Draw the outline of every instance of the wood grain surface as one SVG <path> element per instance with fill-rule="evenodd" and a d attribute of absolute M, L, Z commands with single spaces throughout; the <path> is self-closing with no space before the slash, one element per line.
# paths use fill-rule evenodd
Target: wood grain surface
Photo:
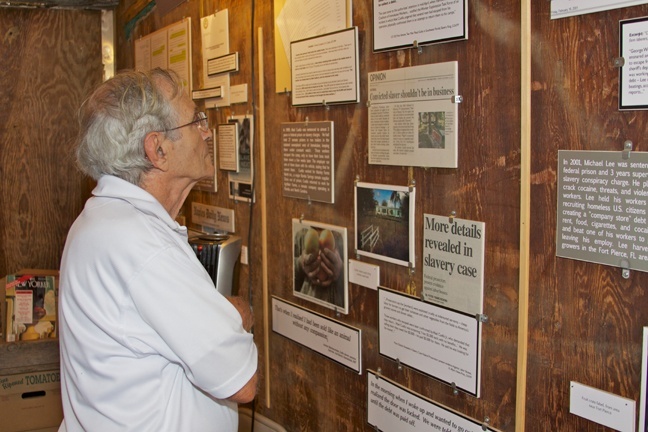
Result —
<path fill-rule="evenodd" d="M 536 2 L 532 11 L 533 32 L 532 101 L 532 208 L 531 266 L 533 277 L 530 288 L 528 389 L 526 430 L 594 431 L 607 430 L 603 426 L 569 413 L 570 382 L 574 381 L 636 401 L 639 413 L 642 328 L 648 321 L 647 273 L 632 271 L 629 279 L 623 279 L 620 268 L 556 257 L 555 235 L 556 225 L 556 175 L 558 150 L 622 151 L 625 139 L 633 141 L 635 151 L 647 151 L 648 116 L 646 111 L 618 111 L 619 73 L 612 60 L 619 55 L 619 20 L 648 15 L 648 6 L 638 6 L 554 20 L 549 19 L 550 2 Z"/>
<path fill-rule="evenodd" d="M 512 0 L 477 0 L 469 2 L 469 40 L 423 47 L 421 53 L 411 49 L 373 54 L 371 36 L 372 0 L 353 1 L 353 24 L 359 28 L 361 103 L 336 106 L 293 108 L 286 93 L 275 93 L 273 4 L 269 1 L 203 0 L 183 3 L 162 17 L 154 12 L 139 20 L 128 34 L 124 27 L 145 4 L 127 0 L 117 8 L 117 69 L 134 67 L 133 40 L 186 17 L 192 17 L 194 86 L 200 86 L 200 17 L 228 8 L 230 16 L 230 51 L 240 54 L 240 70 L 230 76 L 232 84 L 248 84 L 249 103 L 208 111 L 212 125 L 224 123 L 230 115 L 259 115 L 254 95 L 260 78 L 264 81 L 266 201 L 268 205 L 268 289 L 272 294 L 361 329 L 363 369 L 381 369 L 384 375 L 424 396 L 503 431 L 515 431 L 520 237 L 520 138 L 521 130 L 520 3 Z M 532 2 L 531 195 L 528 361 L 524 431 L 601 431 L 607 428 L 569 413 L 569 382 L 574 381 L 638 401 L 641 376 L 641 331 L 648 319 L 647 274 L 635 271 L 625 280 L 617 268 L 555 257 L 557 150 L 620 150 L 626 138 L 635 142 L 635 151 L 645 151 L 648 119 L 645 111 L 618 112 L 618 71 L 611 62 L 618 54 L 618 20 L 648 15 L 646 5 L 550 21 L 550 1 Z M 412 281 L 422 289 L 422 214 L 449 215 L 486 222 L 484 309 L 489 321 L 483 326 L 481 398 L 454 393 L 448 385 L 390 361 L 378 353 L 377 292 L 353 284 L 349 287 L 350 313 L 339 317 L 332 311 L 293 296 L 291 218 L 304 218 L 348 228 L 349 256 L 353 258 L 354 218 L 353 187 L 355 180 L 401 186 L 416 181 L 416 268 Z M 65 234 L 88 191 L 69 160 L 74 112 L 93 74 L 85 49 L 65 38 L 96 40 L 79 24 L 92 16 L 25 15 L 21 10 L 10 21 L 0 14 L 0 36 L 10 43 L 0 45 L 7 67 L 0 68 L 1 80 L 13 84 L 0 90 L 9 107 L 0 111 L 0 170 L 3 184 L 0 193 L 2 240 L 0 270 L 22 267 L 57 266 Z M 190 220 L 190 201 L 235 209 L 237 233 L 249 248 L 249 266 L 241 265 L 239 286 L 251 289 L 256 318 L 255 333 L 262 362 L 269 358 L 269 376 L 262 377 L 257 410 L 293 431 L 372 431 L 366 420 L 366 374 L 359 375 L 271 331 L 268 346 L 263 345 L 263 323 L 260 207 L 232 201 L 227 196 L 227 173 L 218 172 L 218 193 L 192 192 L 184 209 Z M 459 168 L 431 169 L 368 165 L 367 72 L 458 60 L 461 103 L 459 111 Z M 304 120 L 335 122 L 335 205 L 282 197 L 280 125 Z M 381 267 L 381 285 L 404 292 L 411 278 L 404 267 L 363 258 Z M 264 76 L 258 77 L 257 28 L 263 30 Z M 22 52 L 44 43 L 52 58 L 41 55 L 25 58 Z M 28 71 L 38 71 L 35 84 L 27 84 Z M 44 42 L 44 35 L 62 34 L 61 40 Z M 255 148 L 255 163 L 259 162 L 259 148 Z"/>
<path fill-rule="evenodd" d="M 73 148 L 77 130 L 76 112 L 88 90 L 102 80 L 100 11 L 28 9 L 2 9 L 0 16 L 0 83 L 0 100 L 3 104 L 0 114 L 0 272 L 2 276 L 22 268 L 57 269 L 68 229 L 81 210 L 92 186 L 91 182 L 80 175 L 75 166 Z M 38 342 L 0 343 L 0 374 L 56 369 L 58 365 L 58 346 L 56 340 Z"/>

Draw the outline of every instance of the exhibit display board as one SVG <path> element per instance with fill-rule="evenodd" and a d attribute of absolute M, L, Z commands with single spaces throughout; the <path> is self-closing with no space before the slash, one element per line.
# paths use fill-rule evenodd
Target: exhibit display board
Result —
<path fill-rule="evenodd" d="M 193 81 L 192 77 L 191 46 L 191 18 L 186 18 L 178 22 L 163 28 L 141 38 L 135 40 L 134 44 L 135 70 L 146 71 L 157 67 L 170 69 L 176 72 L 191 95 Z"/>
<path fill-rule="evenodd" d="M 345 103 L 357 103 L 360 99 L 358 45 L 358 30 L 355 26 L 348 29 L 306 39 L 292 42 L 291 49 L 292 104 L 295 106 L 322 105 Z"/>
<path fill-rule="evenodd" d="M 352 23 L 352 0 L 317 0 L 305 2 L 301 0 L 274 0 L 273 4 L 274 16 L 274 32 L 275 84 L 276 92 L 287 92 L 291 90 L 290 42 L 351 27 Z"/>
<path fill-rule="evenodd" d="M 272 298 L 273 317 L 272 324 L 272 330 L 338 363 L 355 371 L 360 374 L 362 366 L 361 331 L 357 329 L 295 305 L 278 298 Z"/>
<path fill-rule="evenodd" d="M 367 370 L 367 422 L 378 430 L 406 432 L 433 432 L 437 431 L 460 432 L 480 432 L 492 430 L 486 423 L 477 421 L 432 401 L 382 376 L 371 370 Z"/>
<path fill-rule="evenodd" d="M 319 122 L 286 123 L 281 125 L 283 188 L 284 196 L 309 200 L 331 203 L 335 203 L 334 166 L 334 122 L 319 121 Z"/>
<path fill-rule="evenodd" d="M 423 234 L 423 299 L 453 309 L 472 314 L 483 314 L 483 309 L 485 229 L 485 224 L 452 217 L 450 218 L 436 215 L 424 214 Z"/>
<path fill-rule="evenodd" d="M 619 57 L 616 62 L 620 65 L 619 94 L 619 110 L 648 109 L 648 69 L 645 65 L 648 61 L 648 17 L 647 17 L 619 21 Z"/>
<path fill-rule="evenodd" d="M 556 252 L 558 256 L 648 272 L 648 152 L 632 152 L 558 151 L 558 196 L 557 209 Z"/>
<path fill-rule="evenodd" d="M 381 354 L 394 360 L 401 364 L 406 365 L 477 397 L 480 393 L 481 347 L 481 323 L 476 317 L 442 308 L 416 299 L 401 293 L 381 288 L 379 292 L 379 342 Z"/>
<path fill-rule="evenodd" d="M 646 0 L 551 0 L 551 19 L 555 19 L 597 12 L 647 3 Z"/>
<path fill-rule="evenodd" d="M 420 1 L 414 0 L 389 1 L 373 0 L 373 51 L 379 51 L 390 50 L 413 46 L 418 47 L 426 44 L 439 43 L 467 39 L 468 35 L 468 0 L 451 1 L 443 0 Z"/>
<path fill-rule="evenodd" d="M 458 167 L 458 104 L 461 100 L 458 87 L 458 61 L 448 62 L 373 72 L 368 73 L 369 164 L 427 167 Z"/>

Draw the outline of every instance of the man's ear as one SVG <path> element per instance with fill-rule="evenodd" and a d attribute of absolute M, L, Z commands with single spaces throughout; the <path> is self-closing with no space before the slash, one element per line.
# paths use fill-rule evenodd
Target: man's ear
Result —
<path fill-rule="evenodd" d="M 162 132 L 151 132 L 144 138 L 144 148 L 146 156 L 151 162 L 153 166 L 163 171 L 166 171 L 168 164 L 166 143 L 167 145 L 167 141 Z"/>

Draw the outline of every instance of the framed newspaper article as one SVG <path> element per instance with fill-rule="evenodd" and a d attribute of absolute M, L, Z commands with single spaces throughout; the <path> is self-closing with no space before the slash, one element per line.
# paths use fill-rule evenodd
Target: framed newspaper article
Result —
<path fill-rule="evenodd" d="M 368 73 L 368 96 L 369 100 L 368 121 L 368 130 L 369 164 L 428 167 L 458 168 L 458 111 L 461 100 L 458 88 L 458 65 L 456 61 L 373 72 Z"/>

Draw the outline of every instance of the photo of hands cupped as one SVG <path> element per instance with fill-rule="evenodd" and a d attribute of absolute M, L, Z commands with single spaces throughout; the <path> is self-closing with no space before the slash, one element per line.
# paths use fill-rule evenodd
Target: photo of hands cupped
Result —
<path fill-rule="evenodd" d="M 348 311 L 348 290 L 346 265 L 347 261 L 347 247 L 346 228 L 312 222 L 293 219 L 294 275 L 293 293 L 297 296 L 345 313 Z"/>

